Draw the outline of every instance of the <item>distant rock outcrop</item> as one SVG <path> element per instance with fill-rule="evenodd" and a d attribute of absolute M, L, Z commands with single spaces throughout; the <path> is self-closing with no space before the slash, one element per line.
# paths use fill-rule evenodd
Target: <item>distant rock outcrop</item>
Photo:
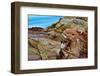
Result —
<path fill-rule="evenodd" d="M 28 28 L 29 31 L 43 31 L 44 29 L 40 27 L 31 27 L 33 28 Z"/>

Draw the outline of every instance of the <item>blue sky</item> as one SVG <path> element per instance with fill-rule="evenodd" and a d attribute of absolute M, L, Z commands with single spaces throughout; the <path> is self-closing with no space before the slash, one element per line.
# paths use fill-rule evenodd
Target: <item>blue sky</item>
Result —
<path fill-rule="evenodd" d="M 60 18 L 64 17 L 62 16 L 49 16 L 35 15 L 29 15 L 28 18 L 28 28 L 35 27 L 40 27 L 45 28 L 53 24 L 54 23 L 58 22 Z"/>

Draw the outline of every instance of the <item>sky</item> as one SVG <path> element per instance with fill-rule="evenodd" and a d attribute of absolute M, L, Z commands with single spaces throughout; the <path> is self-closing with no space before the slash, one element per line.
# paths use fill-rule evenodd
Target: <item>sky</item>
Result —
<path fill-rule="evenodd" d="M 53 24 L 54 23 L 58 22 L 60 18 L 63 18 L 63 16 L 50 16 L 36 15 L 28 15 L 28 28 L 35 27 L 40 27 L 45 28 Z"/>

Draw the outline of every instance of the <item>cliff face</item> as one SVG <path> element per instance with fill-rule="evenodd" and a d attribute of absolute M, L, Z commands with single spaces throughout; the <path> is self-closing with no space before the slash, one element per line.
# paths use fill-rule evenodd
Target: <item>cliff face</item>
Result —
<path fill-rule="evenodd" d="M 65 17 L 61 19 L 60 18 L 59 22 L 55 23 L 47 28 L 49 29 L 47 30 L 53 30 L 57 29 L 59 31 L 57 32 L 62 32 L 63 31 L 67 28 L 77 28 L 75 29 L 83 31 L 87 30 L 87 24 L 88 18 L 86 17 Z"/>
<path fill-rule="evenodd" d="M 50 38 L 54 40 L 64 42 L 66 47 L 64 48 L 66 53 L 67 51 L 70 51 L 71 52 L 69 56 L 68 52 L 67 55 L 64 56 L 65 53 L 62 54 L 64 55 L 59 58 L 66 58 L 70 59 L 71 57 L 71 59 L 76 58 L 86 58 L 87 56 L 88 51 L 87 50 L 88 38 L 87 34 L 88 36 L 88 18 L 86 17 L 65 17 L 61 19 L 56 23 L 51 26 L 48 27 L 48 30 L 50 34 L 51 32 Z"/>
<path fill-rule="evenodd" d="M 54 39 L 54 40 L 61 41 L 64 38 L 61 36 L 61 33 L 64 33 L 67 34 L 67 32 L 66 31 L 67 29 L 72 29 L 72 31 L 74 30 L 74 31 L 77 31 L 78 33 L 82 34 L 83 32 L 86 32 L 87 33 L 87 29 L 88 29 L 88 18 L 87 17 L 64 17 L 59 20 L 58 22 L 53 24 L 47 28 L 48 33 L 51 34 L 49 36 L 51 39 Z M 69 32 L 72 33 L 72 32 Z M 71 31 L 71 30 L 70 30 Z"/>

